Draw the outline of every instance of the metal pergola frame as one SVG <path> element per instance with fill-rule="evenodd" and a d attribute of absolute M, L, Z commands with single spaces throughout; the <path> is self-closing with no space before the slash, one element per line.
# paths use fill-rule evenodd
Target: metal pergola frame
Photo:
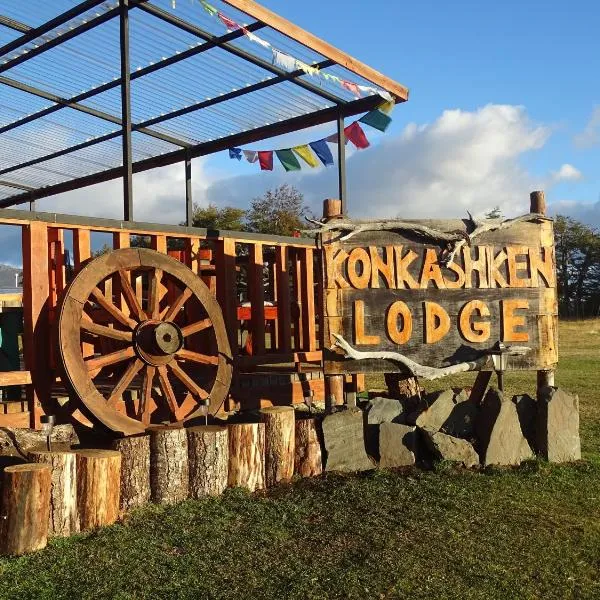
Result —
<path fill-rule="evenodd" d="M 230 43 L 244 35 L 244 31 L 238 30 L 217 36 L 145 0 L 119 0 L 117 5 L 64 31 L 0 63 L 0 84 L 50 101 L 54 104 L 0 127 L 0 135 L 49 115 L 67 107 L 117 125 L 118 129 L 57 151 L 0 169 L 0 185 L 21 191 L 0 201 L 1 209 L 29 202 L 32 210 L 39 199 L 121 177 L 123 181 L 125 222 L 133 220 L 132 177 L 135 173 L 180 162 L 185 166 L 186 223 L 191 224 L 192 210 L 191 159 L 238 146 L 332 121 L 337 122 L 339 196 L 345 208 L 346 192 L 344 118 L 371 110 L 381 103 L 381 96 L 374 95 L 348 101 L 300 77 L 306 73 L 302 70 L 288 72 Z M 213 48 L 218 48 L 270 73 L 271 77 L 138 123 L 131 122 L 131 82 Z M 66 98 L 6 75 L 10 69 L 112 19 L 119 19 L 120 77 L 76 95 Z M 195 144 L 152 128 L 158 124 L 288 81 L 334 105 L 333 106 L 210 141 Z M 255 20 L 246 26 L 246 31 L 252 32 L 268 27 L 307 47 L 325 58 L 313 66 L 322 69 L 338 65 L 375 84 L 393 96 L 398 103 L 408 100 L 407 89 L 282 18 L 250 0 L 222 0 Z M 10 173 L 48 161 L 118 137 L 122 138 L 122 166 L 38 188 L 10 181 Z M 134 9 L 142 11 L 204 42 L 131 72 L 129 44 L 129 12 Z M 35 28 L 0 14 L 0 25 L 21 33 L 16 39 L 0 47 L 0 59 L 102 4 L 106 0 L 86 0 Z M 176 150 L 134 162 L 132 155 L 132 132 L 138 132 L 177 146 Z M 116 87 L 120 88 L 121 117 L 81 104 L 86 100 Z"/>

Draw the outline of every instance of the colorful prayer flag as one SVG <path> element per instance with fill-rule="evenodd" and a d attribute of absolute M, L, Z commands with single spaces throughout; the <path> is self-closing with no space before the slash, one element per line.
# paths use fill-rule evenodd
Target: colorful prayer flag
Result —
<path fill-rule="evenodd" d="M 358 98 L 361 98 L 361 92 L 358 85 L 355 83 L 349 81 L 343 80 L 341 80 L 341 83 L 342 87 L 349 91 L 355 96 Z"/>
<path fill-rule="evenodd" d="M 346 137 L 359 149 L 364 149 L 370 146 L 370 144 L 365 134 L 357 120 L 344 129 Z"/>
<path fill-rule="evenodd" d="M 301 158 L 312 168 L 318 167 L 318 162 L 308 145 L 298 146 L 293 148 L 293 151 Z"/>
<path fill-rule="evenodd" d="M 239 29 L 240 29 L 240 25 L 236 22 L 225 15 L 219 11 L 218 16 L 221 21 L 229 31 L 233 31 Z"/>
<path fill-rule="evenodd" d="M 258 151 L 258 157 L 261 169 L 261 170 L 265 170 L 272 171 L 273 169 L 273 151 Z"/>
<path fill-rule="evenodd" d="M 243 153 L 246 159 L 249 163 L 254 163 L 258 161 L 258 154 L 256 151 L 248 150 L 243 150 Z"/>
<path fill-rule="evenodd" d="M 240 148 L 230 148 L 229 151 L 229 158 L 232 159 L 236 159 L 240 161 L 242 157 L 242 152 Z"/>
<path fill-rule="evenodd" d="M 285 149 L 281 150 L 276 150 L 275 152 L 277 156 L 284 168 L 286 172 L 293 171 L 297 171 L 301 170 L 301 166 L 296 157 L 291 149 Z"/>
<path fill-rule="evenodd" d="M 395 107 L 395 102 L 393 101 L 386 101 L 377 107 L 377 108 L 386 114 L 391 114 L 391 113 Z"/>
<path fill-rule="evenodd" d="M 207 12 L 212 16 L 214 16 L 218 14 L 218 10 L 214 7 L 204 0 L 201 0 L 201 3 L 206 12 Z"/>
<path fill-rule="evenodd" d="M 334 164 L 333 156 L 329 148 L 325 139 L 322 139 L 308 144 L 325 166 L 329 166 Z"/>
<path fill-rule="evenodd" d="M 266 48 L 271 48 L 271 44 L 270 43 L 251 32 L 247 29 L 246 28 L 242 28 L 244 34 L 248 37 L 250 41 L 257 43 L 262 46 Z"/>
<path fill-rule="evenodd" d="M 362 117 L 359 121 L 372 127 L 384 133 L 392 121 L 391 117 L 386 114 L 382 111 L 378 109 L 375 109 Z"/>
<path fill-rule="evenodd" d="M 272 48 L 273 56 L 273 63 L 276 65 L 289 72 L 296 70 L 296 59 L 293 57 L 276 49 L 277 48 Z"/>

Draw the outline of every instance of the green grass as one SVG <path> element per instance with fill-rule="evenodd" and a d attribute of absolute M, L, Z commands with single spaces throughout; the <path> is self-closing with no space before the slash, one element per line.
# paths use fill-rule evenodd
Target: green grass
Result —
<path fill-rule="evenodd" d="M 600 395 L 600 321 L 561 324 L 561 359 L 557 382 L 580 395 L 584 462 L 568 466 L 552 466 L 542 461 L 529 462 L 518 469 L 469 472 L 442 463 L 433 471 L 375 472 L 360 476 L 326 476 L 271 490 L 268 495 L 251 495 L 231 489 L 219 500 L 189 501 L 170 508 L 151 506 L 133 513 L 124 523 L 90 534 L 52 542 L 46 550 L 27 557 L 0 560 L 0 598 L 258 598 L 262 599 L 322 598 L 600 598 L 600 413 L 596 400 Z M 532 375 L 511 375 L 506 383 L 509 392 L 533 391 Z M 453 379 L 452 385 L 471 384 L 472 376 Z"/>

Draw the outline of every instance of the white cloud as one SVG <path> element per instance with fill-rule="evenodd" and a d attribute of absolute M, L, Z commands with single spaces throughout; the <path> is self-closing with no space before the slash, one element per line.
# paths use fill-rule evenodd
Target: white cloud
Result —
<path fill-rule="evenodd" d="M 553 178 L 555 182 L 562 181 L 573 181 L 582 179 L 583 175 L 577 168 L 570 164 L 566 163 L 560 167 L 558 171 L 552 173 Z"/>
<path fill-rule="evenodd" d="M 600 106 L 596 106 L 593 111 L 589 121 L 583 131 L 574 136 L 573 140 L 575 145 L 580 148 L 588 148 L 597 144 L 600 142 Z"/>

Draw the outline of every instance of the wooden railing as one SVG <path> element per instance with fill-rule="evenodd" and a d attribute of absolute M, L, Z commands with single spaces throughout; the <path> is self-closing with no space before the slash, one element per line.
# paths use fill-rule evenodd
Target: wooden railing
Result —
<path fill-rule="evenodd" d="M 36 427 L 57 383 L 57 358 L 52 338 L 56 307 L 68 282 L 93 256 L 96 236 L 102 233 L 109 248 L 116 249 L 137 245 L 146 245 L 162 253 L 167 253 L 184 263 L 200 276 L 216 297 L 221 307 L 235 362 L 235 374 L 279 365 L 290 372 L 298 371 L 301 363 L 312 362 L 319 366 L 321 358 L 318 327 L 320 322 L 321 290 L 319 285 L 321 269 L 319 254 L 312 239 L 274 236 L 130 222 L 11 210 L 0 210 L 0 225 L 21 227 L 23 267 L 23 347 L 24 371 L 0 374 L 0 387 L 17 384 L 25 385 L 30 426 Z M 14 416 L 0 413 L 0 424 L 22 426 L 24 415 Z M 142 294 L 141 282 L 136 292 Z"/>

